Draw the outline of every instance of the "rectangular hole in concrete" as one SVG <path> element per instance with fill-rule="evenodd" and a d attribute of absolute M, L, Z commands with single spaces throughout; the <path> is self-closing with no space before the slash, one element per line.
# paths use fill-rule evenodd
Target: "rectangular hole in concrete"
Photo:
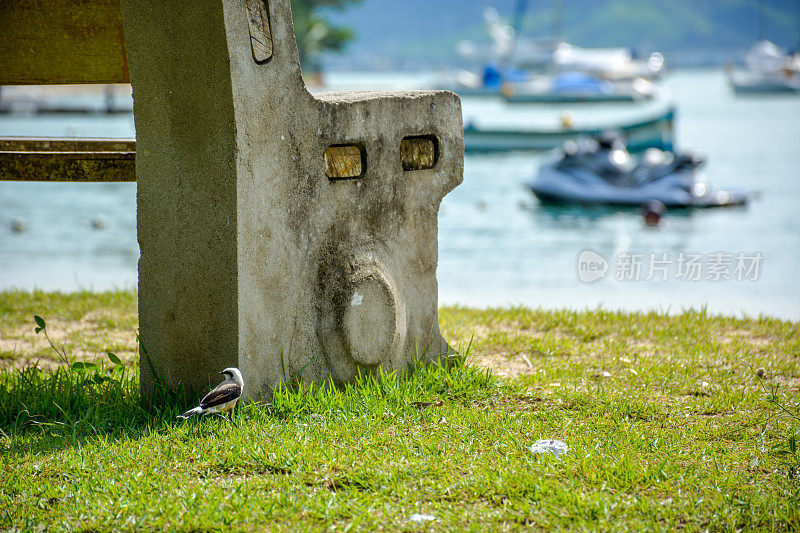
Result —
<path fill-rule="evenodd" d="M 349 179 L 361 177 L 364 173 L 366 166 L 364 145 L 349 144 L 351 145 L 334 145 L 327 148 L 324 155 L 325 169 L 326 176 L 331 179 Z"/>
<path fill-rule="evenodd" d="M 438 143 L 437 138 L 433 135 L 426 135 L 424 136 L 413 136 L 405 137 L 401 142 L 400 151 L 403 171 L 413 171 L 434 168 L 438 160 Z"/>

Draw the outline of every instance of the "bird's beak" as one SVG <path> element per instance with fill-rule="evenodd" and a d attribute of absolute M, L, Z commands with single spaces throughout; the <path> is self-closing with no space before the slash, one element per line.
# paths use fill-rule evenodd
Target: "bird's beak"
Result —
<path fill-rule="evenodd" d="M 225 371 L 220 371 L 219 374 L 225 374 Z"/>

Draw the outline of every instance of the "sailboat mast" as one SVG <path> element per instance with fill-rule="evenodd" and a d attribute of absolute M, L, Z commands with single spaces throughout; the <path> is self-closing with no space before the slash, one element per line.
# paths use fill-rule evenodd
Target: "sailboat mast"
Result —
<path fill-rule="evenodd" d="M 515 37 L 521 36 L 522 31 L 522 27 L 527 10 L 528 0 L 518 0 L 512 21 L 512 26 L 515 32 Z"/>
<path fill-rule="evenodd" d="M 553 0 L 553 19 L 552 36 L 555 41 L 561 41 L 563 36 L 562 34 L 563 30 L 563 21 L 562 17 L 563 13 L 563 0 Z"/>
<path fill-rule="evenodd" d="M 514 32 L 513 38 L 506 63 L 507 67 L 513 65 L 513 57 L 516 50 L 517 42 L 522 33 L 522 27 L 527 10 L 528 0 L 518 0 L 512 21 L 512 28 Z"/>

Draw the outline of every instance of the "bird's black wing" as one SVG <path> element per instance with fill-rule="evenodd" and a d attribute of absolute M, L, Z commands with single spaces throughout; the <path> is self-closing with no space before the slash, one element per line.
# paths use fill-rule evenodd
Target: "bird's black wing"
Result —
<path fill-rule="evenodd" d="M 227 384 L 221 385 L 208 393 L 201 401 L 200 405 L 203 409 L 207 409 L 213 407 L 238 399 L 241 395 L 242 389 L 240 386 L 234 383 L 229 383 Z"/>

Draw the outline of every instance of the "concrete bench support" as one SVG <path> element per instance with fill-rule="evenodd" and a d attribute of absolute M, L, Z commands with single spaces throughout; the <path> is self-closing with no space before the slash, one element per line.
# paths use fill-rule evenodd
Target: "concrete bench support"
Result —
<path fill-rule="evenodd" d="M 450 92 L 328 93 L 312 96 L 303 85 L 288 0 L 122 0 L 122 6 L 129 71 L 133 88 L 137 151 L 140 335 L 154 369 L 169 385 L 201 390 L 226 365 L 242 368 L 250 397 L 268 396 L 275 386 L 299 373 L 307 381 L 349 381 L 359 372 L 403 369 L 416 357 L 432 359 L 450 351 L 439 331 L 437 301 L 437 214 L 442 197 L 462 181 L 464 148 L 459 98 Z M 148 393 L 155 384 L 149 361 L 141 361 L 143 392 Z"/>

